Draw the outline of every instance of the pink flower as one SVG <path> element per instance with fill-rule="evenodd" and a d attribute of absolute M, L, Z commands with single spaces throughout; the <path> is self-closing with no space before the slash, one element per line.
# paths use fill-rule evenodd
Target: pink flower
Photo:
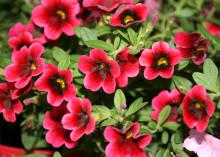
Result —
<path fill-rule="evenodd" d="M 127 27 L 133 24 L 138 23 L 144 22 L 148 16 L 148 9 L 144 4 L 138 3 L 140 4 L 134 4 L 136 5 L 130 4 L 131 5 L 126 5 L 118 9 L 115 14 L 113 14 L 110 20 L 110 25 L 112 26 Z"/>
<path fill-rule="evenodd" d="M 212 35 L 215 36 L 220 37 L 220 25 L 219 25 L 212 23 L 207 23 L 206 26 L 207 31 Z"/>
<path fill-rule="evenodd" d="M 87 8 L 87 7 L 95 9 L 93 10 L 98 10 L 96 9 L 106 12 L 111 12 L 117 8 L 118 8 L 120 4 L 128 4 L 133 3 L 133 0 L 83 0 L 83 7 Z"/>
<path fill-rule="evenodd" d="M 43 54 L 44 50 L 44 48 L 40 45 L 35 43 L 28 48 L 27 47 L 23 47 L 18 53 L 14 53 L 12 56 L 13 64 L 8 65 L 5 69 L 4 72 L 5 78 L 6 76 L 7 81 L 11 82 L 15 82 L 15 87 L 18 88 L 23 88 L 28 85 L 28 84 L 33 76 L 37 76 L 42 73 L 43 69 L 44 63 L 43 59 L 39 57 Z"/>
<path fill-rule="evenodd" d="M 140 128 L 140 124 L 138 123 L 134 123 L 131 125 L 123 132 L 111 126 L 106 127 L 104 131 L 104 135 L 105 139 L 110 143 L 107 146 L 105 151 L 106 157 L 147 157 L 147 155 L 144 150 L 147 145 L 151 142 L 152 137 L 153 136 L 144 134 L 140 135 L 139 132 Z"/>
<path fill-rule="evenodd" d="M 188 137 L 184 140 L 184 144 L 183 145 L 187 150 L 195 152 L 198 156 L 199 157 L 219 157 L 220 151 L 220 146 L 219 148 L 220 143 L 220 139 L 218 139 L 215 137 L 211 135 L 204 133 L 200 133 L 193 129 L 191 129 L 189 135 L 190 133 L 189 137 Z"/>
<path fill-rule="evenodd" d="M 12 48 L 13 48 L 13 52 L 15 52 L 21 50 L 21 47 L 22 49 L 25 45 L 27 48 L 31 45 L 35 43 L 37 43 L 43 45 L 46 41 L 45 39 L 40 36 L 39 38 L 33 38 L 33 35 L 29 32 L 26 31 L 21 33 L 17 36 L 14 36 L 10 37 L 10 39 L 8 41 L 9 46 Z"/>
<path fill-rule="evenodd" d="M 65 129 L 70 130 L 71 130 L 71 132 L 70 136 L 73 141 L 76 141 L 81 138 L 84 134 L 88 135 L 92 133 L 94 131 L 95 127 L 95 121 L 91 113 L 91 102 L 87 99 L 80 100 L 79 98 L 73 98 L 67 105 L 67 107 L 70 113 L 65 114 L 62 120 L 62 124 Z"/>
<path fill-rule="evenodd" d="M 174 66 L 179 63 L 180 59 L 180 54 L 178 50 L 174 48 L 170 48 L 169 44 L 165 42 L 161 41 L 162 42 L 157 42 L 152 45 L 152 49 L 145 49 L 142 53 L 139 59 L 140 65 L 145 67 L 144 73 L 144 77 L 149 80 L 152 80 L 159 76 L 159 75 L 164 78 L 171 78 L 174 72 Z"/>
<path fill-rule="evenodd" d="M 201 36 L 201 34 L 197 33 L 191 33 L 187 34 L 186 32 L 180 32 L 176 34 L 174 38 L 174 42 L 177 46 L 177 47 L 181 54 L 181 58 L 184 59 L 192 59 L 193 62 L 198 65 L 202 63 L 205 59 L 206 58 L 209 44 L 210 41 L 206 39 L 202 39 Z"/>
<path fill-rule="evenodd" d="M 61 122 L 61 121 L 63 117 L 68 111 L 66 107 L 66 104 L 63 104 L 57 107 L 54 107 L 52 111 L 50 111 L 46 112 L 45 117 L 43 123 L 43 127 L 48 130 L 48 131 L 45 137 L 47 142 L 50 144 L 51 144 L 56 148 L 61 147 L 64 143 L 67 148 L 74 148 L 77 144 L 77 142 L 70 139 L 70 131 L 63 128 Z"/>
<path fill-rule="evenodd" d="M 208 125 L 210 117 L 214 114 L 215 109 L 215 105 L 213 101 L 207 97 L 207 93 L 205 88 L 202 86 L 196 85 L 189 91 L 188 91 L 183 100 L 183 118 L 184 122 L 189 128 L 193 128 L 196 127 L 197 131 L 200 132 L 204 132 L 206 129 Z"/>
<path fill-rule="evenodd" d="M 155 111 L 152 112 L 151 116 L 153 120 L 157 121 L 159 115 L 161 111 L 165 106 L 170 105 L 171 109 L 171 112 L 167 121 L 171 121 L 176 122 L 178 121 L 178 111 L 179 107 L 182 102 L 183 98 L 183 96 L 177 89 L 173 89 L 170 93 L 166 90 L 161 91 L 157 96 L 153 98 L 152 103 L 152 107 Z"/>
<path fill-rule="evenodd" d="M 96 91 L 100 89 L 101 86 L 105 92 L 109 94 L 114 92 L 116 87 L 116 80 L 115 80 L 120 74 L 120 68 L 117 62 L 109 59 L 107 57 L 106 52 L 100 49 L 93 49 L 90 51 L 90 55 L 89 57 L 85 55 L 84 55 L 80 57 L 78 66 L 80 71 L 87 75 L 85 76 L 84 80 L 84 84 L 85 88 L 89 89 L 92 91 Z"/>
<path fill-rule="evenodd" d="M 17 99 L 12 98 L 11 92 L 12 94 L 14 89 L 14 88 L 12 84 L 8 83 L 0 83 L 0 113 L 3 113 L 3 116 L 6 121 L 11 122 L 15 122 L 16 120 L 16 114 L 20 114 L 22 112 L 23 108 L 23 106 L 21 102 L 16 98 Z"/>
<path fill-rule="evenodd" d="M 32 22 L 31 20 L 28 24 L 29 25 L 25 25 L 21 23 L 20 22 L 15 24 L 12 28 L 10 28 L 9 32 L 9 36 L 11 37 L 16 36 L 18 37 L 19 36 L 25 32 L 29 32 L 30 34 L 34 35 L 35 29 L 35 27 L 33 23 Z"/>
<path fill-rule="evenodd" d="M 117 53 L 117 58 L 116 58 L 118 63 L 120 67 L 121 74 L 116 78 L 117 83 L 119 87 L 123 87 L 127 86 L 128 82 L 128 77 L 136 77 L 138 75 L 139 71 L 139 64 L 138 60 L 133 54 L 129 54 L 128 51 L 130 49 L 126 48 L 123 50 L 118 54 Z"/>
<path fill-rule="evenodd" d="M 48 92 L 47 97 L 47 102 L 53 106 L 59 106 L 64 100 L 68 101 L 72 99 L 76 94 L 76 89 L 74 85 L 72 84 L 71 83 L 73 78 L 72 75 L 71 71 L 67 70 L 58 70 L 58 69 L 55 65 L 51 64 L 47 64 L 49 65 L 45 65 L 43 70 L 43 74 L 35 83 L 35 87 L 40 91 L 44 91 Z"/>
<path fill-rule="evenodd" d="M 64 33 L 69 36 L 70 36 L 74 35 L 74 31 L 73 27 L 78 26 L 79 26 L 80 23 L 76 16 L 79 13 L 80 9 L 79 3 L 75 0 L 42 0 L 42 4 L 34 8 L 32 12 L 32 17 L 33 21 L 37 26 L 45 28 L 44 29 L 44 33 L 48 39 L 54 40 L 58 39 L 61 35 L 63 33 Z"/>
<path fill-rule="evenodd" d="M 144 3 L 148 8 L 149 10 L 149 15 L 152 17 L 159 11 L 161 6 L 159 2 L 156 0 L 145 0 Z"/>

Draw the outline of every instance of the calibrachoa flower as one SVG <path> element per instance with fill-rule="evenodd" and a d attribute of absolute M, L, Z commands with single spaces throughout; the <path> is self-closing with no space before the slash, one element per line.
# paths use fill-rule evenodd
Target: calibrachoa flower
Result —
<path fill-rule="evenodd" d="M 220 25 L 219 25 L 212 23 L 207 23 L 206 26 L 207 31 L 214 36 L 220 37 Z"/>
<path fill-rule="evenodd" d="M 130 49 L 126 48 L 120 52 L 117 56 L 116 58 L 118 63 L 120 67 L 121 73 L 116 79 L 117 83 L 119 87 L 123 87 L 127 86 L 128 82 L 128 77 L 134 77 L 138 75 L 139 71 L 139 64 L 138 60 L 133 54 L 129 54 L 128 51 Z"/>
<path fill-rule="evenodd" d="M 140 128 L 140 124 L 138 123 L 134 123 L 131 125 L 123 132 L 111 126 L 106 127 L 104 131 L 104 135 L 105 139 L 110 143 L 107 146 L 105 151 L 106 157 L 128 157 L 126 156 L 133 157 L 147 157 L 147 155 L 144 150 L 144 149 L 151 141 L 152 137 L 153 136 L 144 134 L 140 135 L 139 132 Z"/>
<path fill-rule="evenodd" d="M 118 9 L 115 14 L 113 14 L 110 20 L 110 25 L 114 26 L 127 27 L 130 25 L 137 23 L 140 23 L 145 21 L 148 15 L 148 8 L 143 4 L 139 3 L 134 5 L 132 4 L 124 6 Z"/>
<path fill-rule="evenodd" d="M 68 111 L 64 102 L 63 104 L 57 107 L 54 107 L 52 111 L 50 111 L 46 112 L 45 117 L 43 123 L 43 127 L 48 130 L 48 131 L 45 137 L 47 142 L 53 145 L 53 147 L 57 147 L 55 148 L 62 146 L 64 143 L 67 148 L 72 148 L 76 146 L 77 144 L 77 142 L 70 139 L 70 131 L 63 128 L 61 122 L 61 121 L 63 117 Z"/>
<path fill-rule="evenodd" d="M 139 59 L 140 65 L 145 67 L 144 73 L 144 77 L 149 80 L 151 80 L 155 79 L 159 75 L 164 78 L 171 78 L 174 72 L 174 66 L 179 63 L 180 59 L 180 54 L 178 50 L 174 48 L 170 48 L 168 43 L 161 41 L 162 42 L 157 42 L 152 45 L 152 49 L 145 49 L 142 53 Z"/>
<path fill-rule="evenodd" d="M 29 48 L 25 47 L 22 48 L 18 53 L 14 53 L 12 56 L 13 64 L 8 65 L 5 69 L 4 72 L 5 78 L 6 76 L 7 81 L 11 82 L 15 82 L 15 87 L 18 88 L 23 88 L 28 85 L 28 84 L 33 76 L 36 76 L 42 73 L 43 69 L 44 63 L 43 59 L 40 57 L 43 53 L 44 52 L 44 48 L 40 45 L 35 43 L 36 44 L 32 44 Z"/>
<path fill-rule="evenodd" d="M 220 140 L 213 136 L 205 133 L 200 133 L 195 130 L 191 129 L 189 134 L 190 134 L 184 141 L 183 148 L 184 146 L 187 150 L 195 152 L 198 156 L 199 157 L 219 157 L 220 150 L 219 146 L 220 144 Z"/>
<path fill-rule="evenodd" d="M 81 71 L 86 75 L 84 79 L 84 84 L 85 88 L 95 91 L 99 90 L 100 87 L 102 87 L 105 92 L 108 93 L 113 93 L 115 90 L 116 84 L 116 80 L 115 80 L 120 74 L 120 68 L 117 62 L 109 59 L 107 57 L 106 52 L 100 49 L 93 49 L 90 51 L 90 55 L 89 57 L 85 55 L 81 56 L 79 60 L 78 66 L 80 71 Z"/>
<path fill-rule="evenodd" d="M 13 48 L 13 52 L 15 52 L 21 50 L 21 48 L 25 47 L 23 46 L 29 47 L 31 47 L 29 46 L 35 43 L 41 44 L 41 45 L 45 43 L 46 41 L 45 39 L 41 37 L 37 38 L 33 38 L 33 35 L 29 32 L 25 31 L 27 32 L 23 32 L 18 36 L 14 36 L 10 37 L 10 39 L 8 41 L 9 46 L 12 48 Z"/>
<path fill-rule="evenodd" d="M 170 105 L 171 109 L 171 112 L 167 121 L 178 121 L 178 109 L 183 100 L 183 96 L 177 89 L 173 89 L 170 93 L 166 90 L 161 91 L 157 96 L 153 98 L 152 103 L 152 107 L 155 111 L 152 112 L 151 116 L 153 120 L 157 121 L 159 115 L 161 111 L 165 106 Z"/>
<path fill-rule="evenodd" d="M 76 94 L 76 89 L 74 85 L 72 84 L 71 83 L 73 78 L 70 70 L 58 70 L 58 69 L 55 65 L 51 64 L 49 64 L 44 66 L 43 74 L 35 83 L 35 87 L 40 91 L 44 91 L 48 92 L 47 97 L 47 102 L 53 106 L 59 106 L 64 100 L 68 101 L 72 99 Z"/>
<path fill-rule="evenodd" d="M 29 32 L 30 33 L 33 35 L 35 31 L 35 28 L 33 23 L 32 22 L 31 20 L 28 24 L 29 25 L 25 25 L 21 23 L 20 22 L 15 24 L 12 28 L 10 28 L 9 32 L 9 36 L 11 37 L 15 36 L 19 36 L 25 32 Z"/>
<path fill-rule="evenodd" d="M 73 98 L 67 105 L 67 107 L 70 113 L 65 114 L 62 120 L 62 124 L 65 129 L 70 130 L 71 130 L 71 132 L 70 136 L 73 141 L 76 141 L 81 138 L 84 134 L 88 135 L 92 133 L 94 131 L 95 127 L 95 120 L 92 116 L 91 111 L 91 102 L 87 99 L 80 100 L 79 98 Z"/>
<path fill-rule="evenodd" d="M 0 113 L 3 113 L 3 116 L 6 121 L 11 122 L 15 122 L 16 120 L 16 114 L 20 114 L 22 112 L 23 108 L 23 106 L 21 102 L 17 99 L 12 98 L 11 92 L 12 93 L 14 89 L 14 88 L 12 84 L 8 83 L 0 83 Z"/>
<path fill-rule="evenodd" d="M 79 13 L 80 9 L 79 3 L 75 0 L 42 0 L 42 4 L 34 8 L 32 12 L 32 17 L 33 21 L 37 26 L 45 28 L 44 29 L 44 33 L 46 37 L 52 40 L 56 40 L 60 37 L 62 33 L 64 33 L 69 36 L 70 36 L 74 35 L 74 31 L 73 27 L 79 25 L 80 23 L 76 16 Z"/>
<path fill-rule="evenodd" d="M 179 50 L 181 54 L 182 59 L 192 59 L 192 60 L 194 63 L 199 65 L 199 64 L 203 63 L 204 59 L 206 58 L 209 44 L 209 40 L 205 39 L 202 39 L 200 34 L 198 33 L 190 33 L 188 34 L 184 32 L 180 32 L 176 34 L 174 38 L 174 42 Z"/>
<path fill-rule="evenodd" d="M 89 10 L 86 8 L 81 7 L 80 10 L 80 12 L 77 17 L 80 19 L 80 23 L 83 25 L 90 24 L 94 22 L 94 21 L 98 22 L 101 18 L 101 13 L 95 10 Z"/>
<path fill-rule="evenodd" d="M 207 93 L 205 88 L 202 86 L 196 85 L 188 92 L 184 98 L 183 103 L 183 119 L 185 123 L 189 128 L 193 128 L 196 127 L 197 131 L 200 132 L 204 132 L 206 129 L 208 125 L 210 117 L 214 114 L 215 109 L 215 105 L 213 101 L 207 97 Z"/>
<path fill-rule="evenodd" d="M 98 9 L 105 12 L 110 12 L 119 7 L 119 5 L 124 4 L 128 4 L 133 3 L 133 0 L 83 0 L 83 7 L 87 8 L 88 7 L 92 9 Z"/>

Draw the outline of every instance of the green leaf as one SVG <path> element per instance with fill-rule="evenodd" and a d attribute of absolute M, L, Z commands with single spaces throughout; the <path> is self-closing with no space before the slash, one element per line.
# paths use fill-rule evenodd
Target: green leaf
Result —
<path fill-rule="evenodd" d="M 196 12 L 194 9 L 186 8 L 183 9 L 178 11 L 173 14 L 180 17 L 185 17 L 185 18 L 193 16 Z"/>
<path fill-rule="evenodd" d="M 108 120 L 104 120 L 101 124 L 100 126 L 102 127 L 105 126 L 113 125 L 117 123 L 118 122 L 114 119 L 106 119 Z"/>
<path fill-rule="evenodd" d="M 192 83 L 187 79 L 183 77 L 179 76 L 173 76 L 173 78 L 172 79 L 176 87 L 177 88 L 183 93 L 185 94 L 187 91 L 191 89 L 192 85 Z"/>
<path fill-rule="evenodd" d="M 68 69 L 68 68 L 70 64 L 70 56 L 67 54 L 63 56 L 62 61 L 61 59 L 58 65 L 58 68 L 61 69 Z"/>
<path fill-rule="evenodd" d="M 97 40 L 98 39 L 97 36 L 96 31 L 90 29 L 86 27 L 76 27 L 74 28 L 77 36 L 83 40 L 83 42 L 91 40 Z"/>
<path fill-rule="evenodd" d="M 176 131 L 180 126 L 181 125 L 175 122 L 167 122 L 163 124 L 163 128 L 164 128 L 168 129 L 172 131 Z"/>
<path fill-rule="evenodd" d="M 218 90 L 216 82 L 215 83 L 210 80 L 209 81 L 209 77 L 208 79 L 207 76 L 202 73 L 198 72 L 194 72 L 192 76 L 195 82 L 199 85 L 205 86 L 208 90 L 215 92 L 218 92 Z"/>
<path fill-rule="evenodd" d="M 127 117 L 133 114 L 139 110 L 147 104 L 148 103 L 143 103 L 143 98 L 142 97 L 137 99 L 130 105 L 130 106 L 128 110 L 125 115 Z"/>
<path fill-rule="evenodd" d="M 23 145 L 26 150 L 30 150 L 34 147 L 37 137 L 37 133 L 35 131 L 31 132 L 30 133 L 25 131 L 26 132 L 22 132 L 21 136 L 21 140 Z"/>
<path fill-rule="evenodd" d="M 180 61 L 180 62 L 177 69 L 180 70 L 184 69 L 189 63 L 189 60 L 184 60 Z"/>
<path fill-rule="evenodd" d="M 132 45 L 136 45 L 137 43 L 137 34 L 133 29 L 129 27 L 127 30 L 128 35 L 131 43 Z"/>
<path fill-rule="evenodd" d="M 114 104 L 117 110 L 121 110 L 121 106 L 122 104 L 126 104 L 126 98 L 122 90 L 121 89 L 117 89 L 114 96 Z"/>
<path fill-rule="evenodd" d="M 127 33 L 125 33 L 118 29 L 117 31 L 122 37 L 128 41 L 129 41 L 129 37 Z"/>
<path fill-rule="evenodd" d="M 157 125 L 159 126 L 166 121 L 169 116 L 171 111 L 171 107 L 168 105 L 164 107 L 161 111 L 159 115 Z"/>
<path fill-rule="evenodd" d="M 148 124 L 148 125 L 151 129 L 155 130 L 157 126 L 156 122 L 152 121 L 151 120 Z"/>
<path fill-rule="evenodd" d="M 114 41 L 114 49 L 117 50 L 119 48 L 120 44 L 120 39 L 121 41 L 120 37 L 117 36 Z"/>
<path fill-rule="evenodd" d="M 53 57 L 56 61 L 60 62 L 66 54 L 66 52 L 62 49 L 58 47 L 53 47 L 52 51 L 52 55 Z"/>
<path fill-rule="evenodd" d="M 164 153 L 164 151 L 165 150 L 161 149 L 156 153 L 156 156 L 154 157 L 162 157 Z"/>
<path fill-rule="evenodd" d="M 161 157 L 171 157 L 171 154 L 169 149 L 166 149 L 164 152 L 163 156 Z"/>
<path fill-rule="evenodd" d="M 218 69 L 214 62 L 210 59 L 208 59 L 210 58 L 206 59 L 204 63 L 203 70 L 204 74 L 210 79 L 208 80 L 213 80 L 211 81 L 215 82 L 217 81 L 218 73 Z"/>
<path fill-rule="evenodd" d="M 114 48 L 113 45 L 107 43 L 101 40 L 91 40 L 83 42 L 86 43 L 84 44 L 91 48 L 99 48 L 106 51 L 113 51 Z"/>
<path fill-rule="evenodd" d="M 54 151 L 53 157 L 62 157 L 62 156 L 57 150 L 55 153 Z"/>
<path fill-rule="evenodd" d="M 167 144 L 169 139 L 169 135 L 167 131 L 164 131 L 162 134 L 161 138 L 161 142 L 164 144 Z"/>
<path fill-rule="evenodd" d="M 110 117 L 111 115 L 111 113 L 110 109 L 107 108 L 107 107 L 100 105 L 93 105 L 92 108 L 93 114 L 96 120 L 101 121 Z"/>

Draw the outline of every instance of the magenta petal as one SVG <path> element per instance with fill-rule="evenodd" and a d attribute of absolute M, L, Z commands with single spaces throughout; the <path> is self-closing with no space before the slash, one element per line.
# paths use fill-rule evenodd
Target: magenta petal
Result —
<path fill-rule="evenodd" d="M 70 135 L 71 140 L 76 141 L 80 139 L 84 134 L 84 128 L 80 129 L 78 129 L 72 130 L 72 131 Z"/>
<path fill-rule="evenodd" d="M 155 79 L 159 74 L 159 72 L 150 67 L 146 67 L 144 71 L 144 76 L 146 79 L 151 80 Z"/>
<path fill-rule="evenodd" d="M 107 141 L 112 142 L 120 140 L 123 138 L 123 133 L 122 135 L 121 131 L 111 126 L 109 126 L 105 128 L 104 132 L 104 136 Z"/>
<path fill-rule="evenodd" d="M 92 70 L 94 66 L 93 60 L 89 57 L 85 55 L 82 55 L 79 60 L 78 65 L 79 70 L 86 74 L 90 72 L 92 72 Z"/>
<path fill-rule="evenodd" d="M 170 67 L 169 67 L 165 69 L 161 69 L 159 73 L 159 75 L 163 78 L 167 78 L 165 79 L 171 78 L 174 72 L 174 67 L 172 66 Z"/>
<path fill-rule="evenodd" d="M 87 129 L 86 127 L 85 133 L 88 135 L 92 133 L 95 129 L 95 123 L 96 125 L 95 120 L 93 117 L 90 117 L 89 123 L 87 125 Z"/>
<path fill-rule="evenodd" d="M 49 104 L 53 106 L 57 106 L 61 105 L 61 104 L 63 101 L 63 97 L 62 96 L 51 91 L 49 92 L 48 92 L 47 96 L 47 100 Z"/>
<path fill-rule="evenodd" d="M 102 85 L 104 91 L 108 94 L 110 94 L 114 92 L 116 87 L 116 82 L 114 78 L 109 74 L 106 74 L 106 77 L 103 84 Z"/>
<path fill-rule="evenodd" d="M 137 137 L 138 143 L 140 148 L 144 149 L 151 141 L 152 140 L 152 136 L 150 135 L 139 135 L 141 136 Z"/>
<path fill-rule="evenodd" d="M 46 135 L 45 137 L 47 142 L 53 145 L 53 147 L 57 148 L 63 145 L 64 143 L 64 137 L 63 132 L 65 132 L 61 129 L 58 129 L 54 130 L 49 130 Z"/>
<path fill-rule="evenodd" d="M 84 80 L 84 84 L 85 88 L 92 90 L 90 91 L 95 91 L 99 90 L 99 89 L 101 86 L 103 81 L 99 73 L 95 72 L 91 73 L 89 73 L 85 76 Z"/>

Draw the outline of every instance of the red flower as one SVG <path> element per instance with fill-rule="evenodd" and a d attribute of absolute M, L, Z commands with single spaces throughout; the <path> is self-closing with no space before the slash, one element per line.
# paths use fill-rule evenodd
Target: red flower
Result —
<path fill-rule="evenodd" d="M 180 105 L 181 104 L 183 99 L 183 95 L 176 89 L 175 89 L 170 92 L 170 93 L 166 90 L 161 91 L 157 96 L 153 98 L 152 103 L 152 107 L 155 111 L 152 112 L 151 117 L 153 120 L 157 121 L 158 119 L 158 117 L 161 111 L 165 106 L 170 105 L 171 109 L 171 112 L 167 121 L 174 121 L 172 122 L 178 121 L 178 109 Z"/>
<path fill-rule="evenodd" d="M 188 92 L 184 98 L 183 103 L 183 119 L 186 125 L 190 128 L 196 127 L 197 131 L 200 132 L 204 132 L 206 129 L 207 128 L 210 117 L 214 114 L 215 109 L 215 105 L 214 102 L 207 97 L 207 93 L 205 88 L 202 86 L 195 85 L 189 92 Z"/>
<path fill-rule="evenodd" d="M 119 7 L 119 5 L 124 4 L 128 4 L 133 3 L 133 0 L 83 0 L 83 5 L 85 8 L 90 7 L 88 8 L 93 8 L 94 10 L 98 10 L 96 9 L 106 12 L 110 12 Z"/>
<path fill-rule="evenodd" d="M 207 31 L 212 35 L 215 36 L 220 37 L 220 25 L 217 25 L 213 23 L 207 23 L 206 26 Z"/>
<path fill-rule="evenodd" d="M 120 67 L 121 74 L 116 78 L 117 83 L 119 87 L 123 87 L 127 86 L 128 82 L 128 77 L 134 77 L 138 75 L 139 71 L 139 64 L 138 60 L 133 54 L 129 54 L 128 52 L 128 48 L 126 48 L 120 52 L 117 56 L 117 61 Z"/>
<path fill-rule="evenodd" d="M 174 66 L 179 63 L 180 59 L 180 54 L 178 50 L 173 48 L 170 48 L 168 43 L 161 41 L 163 42 L 157 42 L 152 45 L 152 49 L 145 49 L 142 53 L 139 59 L 140 64 L 141 66 L 145 66 L 144 75 L 145 78 L 149 80 L 155 79 L 158 75 L 159 75 L 164 78 L 171 78 L 174 72 Z"/>
<path fill-rule="evenodd" d="M 28 32 L 32 34 L 33 35 L 35 31 L 35 28 L 33 23 L 32 22 L 32 21 L 27 24 L 29 25 L 24 25 L 21 23 L 17 23 L 11 28 L 10 28 L 9 32 L 9 36 L 11 37 L 15 36 L 19 36 L 25 32 Z"/>
<path fill-rule="evenodd" d="M 4 74 L 8 82 L 15 82 L 15 87 L 18 88 L 23 88 L 28 85 L 28 84 L 33 76 L 36 76 L 42 73 L 43 69 L 44 62 L 42 58 L 39 57 L 44 53 L 44 49 L 41 45 L 37 44 L 34 44 L 29 47 L 30 48 L 24 47 L 17 53 L 15 53 L 12 55 L 12 59 L 14 63 L 7 66 L 4 71 Z"/>
<path fill-rule="evenodd" d="M 17 99 L 13 99 L 11 93 L 13 92 L 14 88 L 11 83 L 0 83 L 0 113 L 3 113 L 3 116 L 6 121 L 11 122 L 15 122 L 16 120 L 16 114 L 20 114 L 22 112 L 23 108 L 23 106 L 21 102 Z"/>
<path fill-rule="evenodd" d="M 98 22 L 101 18 L 101 13 L 95 10 L 91 11 L 93 10 L 89 10 L 86 8 L 81 7 L 80 10 L 80 12 L 77 17 L 80 19 L 80 23 L 83 25 L 90 24 L 94 22 L 94 21 Z"/>
<path fill-rule="evenodd" d="M 50 111 L 46 112 L 45 117 L 43 123 L 43 127 L 48 130 L 48 131 L 45 137 L 47 142 L 57 148 L 62 146 L 64 143 L 67 148 L 72 148 L 76 146 L 77 144 L 77 142 L 70 139 L 70 131 L 63 128 L 61 122 L 61 121 L 63 117 L 68 111 L 66 107 L 66 104 L 63 104 L 57 107 L 54 107 L 52 111 Z"/>
<path fill-rule="evenodd" d="M 32 34 L 31 33 L 26 31 L 27 32 L 22 32 L 20 35 L 16 36 L 12 36 L 8 41 L 9 46 L 12 48 L 13 48 L 13 52 L 15 52 L 21 50 L 21 48 L 25 47 L 24 46 L 28 47 L 34 43 L 36 43 L 41 44 L 41 45 L 45 43 L 46 41 L 45 39 L 41 37 L 37 38 L 34 39 Z"/>
<path fill-rule="evenodd" d="M 67 105 L 67 107 L 70 113 L 65 114 L 62 120 L 62 124 L 65 129 L 70 130 L 71 130 L 71 132 L 70 136 L 73 141 L 77 141 L 80 138 L 85 134 L 88 135 L 92 133 L 94 131 L 95 127 L 95 121 L 91 113 L 91 102 L 87 99 L 80 100 L 79 98 L 73 98 Z"/>
<path fill-rule="evenodd" d="M 75 17 L 79 12 L 80 8 L 79 3 L 75 0 L 42 0 L 42 5 L 35 7 L 32 13 L 33 22 L 38 26 L 44 28 L 44 33 L 46 37 L 52 40 L 56 40 L 60 37 L 62 33 L 64 33 L 69 36 L 70 36 L 74 35 L 74 31 L 73 27 L 80 25 L 79 20 Z"/>
<path fill-rule="evenodd" d="M 47 99 L 48 103 L 52 105 L 53 106 L 59 106 L 64 100 L 69 101 L 73 97 L 76 95 L 76 90 L 74 85 L 72 84 L 71 83 L 73 78 L 72 77 L 71 71 L 67 70 L 58 70 L 56 66 L 51 64 L 47 64 L 49 65 L 44 66 L 43 74 L 35 83 L 35 87 L 40 91 L 46 91 L 48 92 Z"/>
<path fill-rule="evenodd" d="M 174 38 L 174 42 L 178 47 L 179 50 L 181 54 L 182 59 L 192 59 L 192 60 L 195 64 L 199 64 L 203 63 L 204 59 L 206 58 L 209 44 L 209 40 L 205 39 L 202 39 L 200 34 L 198 33 L 192 33 L 188 34 L 184 32 L 180 32 L 176 34 Z"/>
<path fill-rule="evenodd" d="M 134 123 L 131 125 L 123 132 L 111 126 L 106 127 L 104 131 L 104 136 L 107 141 L 110 142 L 107 146 L 105 151 L 106 157 L 123 157 L 127 156 L 132 157 L 147 157 L 147 155 L 144 150 L 144 149 L 151 141 L 152 137 L 151 135 L 141 134 L 143 135 L 138 135 L 140 128 L 140 124 L 138 123 Z"/>
<path fill-rule="evenodd" d="M 115 91 L 116 83 L 115 79 L 120 75 L 120 68 L 117 62 L 112 60 L 108 59 L 105 51 L 98 49 L 93 49 L 90 51 L 90 55 L 89 57 L 85 55 L 84 55 L 80 57 L 78 66 L 81 72 L 82 71 L 86 75 L 84 79 L 84 84 L 85 88 L 89 89 L 93 91 L 97 91 L 102 85 L 103 90 L 107 93 L 112 93 Z"/>
<path fill-rule="evenodd" d="M 148 15 L 148 8 L 143 4 L 140 3 L 135 5 L 132 4 L 124 6 L 118 9 L 115 14 L 114 13 L 110 20 L 110 25 L 114 26 L 127 27 L 135 23 L 140 23 L 145 21 Z"/>

